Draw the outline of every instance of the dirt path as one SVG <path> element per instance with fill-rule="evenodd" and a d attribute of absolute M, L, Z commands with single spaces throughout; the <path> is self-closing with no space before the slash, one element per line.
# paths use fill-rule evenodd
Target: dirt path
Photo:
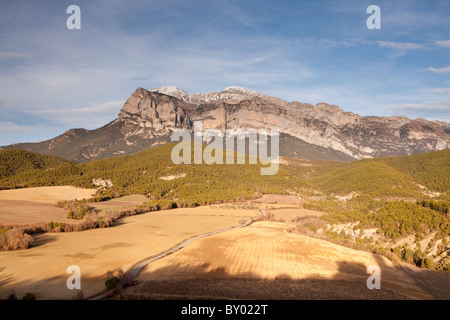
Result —
<path fill-rule="evenodd" d="M 154 261 L 158 260 L 167 256 L 183 248 L 194 241 L 201 238 L 224 232 L 238 229 L 246 227 L 252 224 L 256 220 L 252 219 L 247 221 L 243 224 L 233 227 L 219 230 L 211 232 L 190 238 L 182 242 L 174 247 L 155 256 L 148 257 L 143 259 L 130 267 L 131 273 L 133 278 L 137 277 L 142 270 L 149 264 Z M 99 300 L 104 298 L 105 296 L 104 294 L 100 294 L 88 300 Z"/>
<path fill-rule="evenodd" d="M 33 236 L 35 240 L 34 246 L 26 250 L 6 252 L 0 252 L 0 299 L 5 299 L 13 290 L 18 296 L 30 292 L 34 294 L 40 299 L 72 299 L 75 291 L 67 289 L 66 282 L 68 276 L 66 272 L 67 267 L 71 265 L 78 265 L 82 271 L 82 284 L 84 297 L 91 297 L 101 293 L 104 288 L 105 276 L 108 271 L 119 269 L 128 270 L 144 257 L 155 256 L 172 248 L 189 238 L 219 230 L 239 226 L 239 221 L 246 221 L 258 215 L 258 210 L 211 209 L 208 207 L 184 208 L 167 211 L 160 211 L 127 217 L 119 221 L 113 228 L 104 228 L 79 232 L 41 234 Z"/>

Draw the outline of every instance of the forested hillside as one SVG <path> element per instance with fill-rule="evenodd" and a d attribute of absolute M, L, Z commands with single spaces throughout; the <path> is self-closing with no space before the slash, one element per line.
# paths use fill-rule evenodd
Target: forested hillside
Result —
<path fill-rule="evenodd" d="M 419 154 L 410 156 L 379 158 L 374 161 L 384 162 L 398 171 L 409 175 L 421 184 L 432 190 L 440 192 L 448 192 L 450 184 L 450 149 L 445 149 L 445 150 L 423 154 Z"/>
<path fill-rule="evenodd" d="M 450 190 L 450 149 L 424 154 L 401 157 L 393 157 L 373 159 L 367 159 L 339 165 L 334 169 L 313 178 L 310 182 L 319 189 L 327 193 L 331 193 L 343 195 L 353 192 L 375 196 L 385 196 L 408 197 L 419 198 L 423 196 L 429 191 L 441 192 L 445 193 Z"/>
<path fill-rule="evenodd" d="M 250 198 L 256 194 L 271 193 L 286 194 L 290 190 L 295 191 L 301 188 L 306 190 L 310 187 L 308 183 L 300 178 L 292 176 L 281 167 L 276 175 L 270 176 L 262 176 L 260 172 L 261 164 L 251 165 L 209 165 L 205 164 L 199 165 L 172 164 L 171 155 L 173 144 L 155 148 L 149 149 L 132 155 L 93 161 L 86 164 L 75 164 L 58 158 L 17 150 L 1 150 L 0 154 L 6 167 L 9 162 L 24 163 L 14 170 L 15 174 L 9 169 L 10 174 L 1 176 L 0 183 L 1 188 L 6 189 L 11 188 L 69 184 L 77 186 L 93 188 L 92 180 L 96 179 L 105 180 L 111 180 L 113 186 L 101 192 L 102 196 L 116 196 L 137 193 L 147 195 L 152 199 L 173 199 L 201 204 L 218 201 L 227 201 L 239 198 Z M 39 159 L 39 165 L 33 165 L 33 161 L 28 159 Z M 58 166 L 54 165 L 57 160 L 61 162 Z"/>
<path fill-rule="evenodd" d="M 77 165 L 71 162 L 55 156 L 51 156 L 20 150 L 0 150 L 0 189 L 9 189 L 21 187 L 36 186 L 73 184 L 77 175 L 81 175 L 81 171 Z"/>
<path fill-rule="evenodd" d="M 237 199 L 235 197 L 250 197 L 254 192 L 283 194 L 294 192 L 308 195 L 312 192 L 320 192 L 325 195 L 346 195 L 354 192 L 375 197 L 407 197 L 417 199 L 428 198 L 431 192 L 440 192 L 444 198 L 450 189 L 450 150 L 446 150 L 411 156 L 360 160 L 347 163 L 290 159 L 283 161 L 276 176 L 261 176 L 260 171 L 261 165 L 206 165 L 174 165 L 171 160 L 171 151 L 174 144 L 170 144 L 125 156 L 92 161 L 86 164 L 76 164 L 60 158 L 19 150 L 0 150 L 0 189 L 53 185 L 72 185 L 93 188 L 92 179 L 111 180 L 113 186 L 106 191 L 111 195 L 120 195 L 136 193 L 149 195 L 156 199 L 165 198 L 188 200 L 205 200 L 212 201 Z"/>

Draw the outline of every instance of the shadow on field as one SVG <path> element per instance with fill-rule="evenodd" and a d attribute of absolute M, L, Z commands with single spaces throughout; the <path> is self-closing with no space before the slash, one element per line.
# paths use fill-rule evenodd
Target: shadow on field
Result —
<path fill-rule="evenodd" d="M 299 279 L 293 279 L 287 274 L 280 274 L 272 279 L 264 279 L 251 272 L 234 275 L 230 275 L 225 268 L 211 269 L 209 263 L 187 269 L 186 265 L 180 264 L 167 266 L 145 274 L 145 278 L 150 280 L 138 280 L 138 284 L 122 290 L 116 295 L 109 298 L 114 299 L 250 299 L 273 300 L 390 300 L 417 299 L 450 299 L 450 274 L 435 271 L 413 268 L 413 266 L 393 267 L 386 265 L 384 259 L 380 256 L 376 256 L 377 262 L 381 270 L 381 289 L 368 289 L 366 283 L 369 276 L 366 266 L 360 263 L 337 262 L 338 272 L 330 277 L 318 275 Z M 45 279 L 27 280 L 16 282 L 15 277 L 7 267 L 2 266 L 0 261 L 0 299 L 5 299 L 13 292 L 19 299 L 29 292 L 35 294 L 38 299 L 62 299 L 67 300 L 76 299 L 81 290 L 69 290 L 65 284 L 70 275 L 61 270 L 61 274 Z M 106 276 L 94 278 L 87 277 L 82 274 L 81 283 L 85 298 L 101 292 L 105 287 Z M 389 273 L 389 279 L 385 279 Z"/>
<path fill-rule="evenodd" d="M 368 277 L 365 265 L 342 262 L 339 266 L 339 274 L 331 278 L 318 276 L 313 278 L 293 279 L 288 274 L 281 274 L 273 279 L 263 279 L 252 273 L 246 273 L 230 276 L 223 267 L 209 271 L 209 265 L 205 264 L 196 268 L 191 268 L 181 277 L 176 275 L 182 273 L 187 267 L 183 265 L 173 265 L 156 270 L 152 273 L 147 273 L 145 278 L 154 278 L 155 280 L 142 281 L 137 285 L 126 289 L 122 298 L 127 299 L 250 299 L 273 300 L 316 300 L 320 299 L 331 300 L 380 300 L 389 299 L 394 300 L 413 299 L 404 294 L 385 288 L 371 290 L 367 288 L 366 281 Z"/>
<path fill-rule="evenodd" d="M 55 241 L 57 237 L 56 234 L 48 233 L 38 233 L 40 234 L 33 235 L 33 242 L 32 247 L 38 247 L 54 241 Z"/>
<path fill-rule="evenodd" d="M 27 293 L 31 293 L 36 296 L 37 299 L 42 300 L 70 300 L 77 299 L 77 295 L 84 290 L 73 289 L 72 290 L 68 289 L 66 284 L 69 274 L 65 274 L 65 270 L 62 270 L 61 274 L 47 279 L 40 279 L 32 280 L 16 282 L 16 278 L 13 274 L 2 272 L 0 272 L 0 299 L 7 299 L 9 295 L 14 294 L 19 300 Z M 95 294 L 104 288 L 103 284 L 106 279 L 86 278 L 82 278 L 82 289 L 83 289 L 83 284 L 89 284 L 85 287 L 89 287 L 93 284 L 96 283 L 100 285 L 100 289 L 96 289 Z"/>
<path fill-rule="evenodd" d="M 113 227 L 121 226 L 127 223 L 123 220 L 125 219 L 118 219 L 114 221 L 111 226 L 112 227 Z"/>
<path fill-rule="evenodd" d="M 337 272 L 330 276 L 323 276 L 319 274 L 299 279 L 293 279 L 287 274 L 280 274 L 272 279 L 265 279 L 254 273 L 229 274 L 225 268 L 212 269 L 208 263 L 195 267 L 187 262 L 162 267 L 152 271 L 146 271 L 138 285 L 127 289 L 124 298 L 131 299 L 278 299 L 294 299 L 302 300 L 317 299 L 336 300 L 347 299 L 354 300 L 367 299 L 372 300 L 393 299 L 441 299 L 446 300 L 450 299 L 450 274 L 416 267 L 405 263 L 398 265 L 387 264 L 386 258 L 372 253 L 375 263 L 381 270 L 381 289 L 369 289 L 367 285 L 368 279 L 372 274 L 367 273 L 369 267 L 362 263 L 342 261 L 332 262 L 337 268 Z M 241 263 L 239 260 L 233 263 Z"/>
<path fill-rule="evenodd" d="M 301 279 L 293 278 L 288 274 L 279 273 L 275 278 L 267 279 L 253 272 L 230 274 L 224 266 L 214 269 L 207 262 L 196 266 L 188 261 L 178 264 L 172 264 L 150 271 L 143 270 L 142 278 L 137 277 L 138 284 L 124 289 L 110 298 L 127 299 L 250 299 L 273 300 L 335 300 L 434 299 L 450 299 L 450 274 L 441 272 L 423 269 L 410 265 L 392 266 L 384 257 L 373 254 L 374 261 L 381 270 L 381 289 L 367 289 L 367 279 L 371 276 L 367 272 L 367 266 L 362 263 L 332 260 L 324 255 L 323 261 L 331 263 L 330 268 L 323 262 L 318 274 L 308 275 Z M 67 289 L 66 282 L 70 275 L 63 269 L 51 278 L 40 278 L 39 271 L 53 262 L 47 260 L 45 264 L 33 266 L 29 270 L 36 270 L 36 277 L 32 273 L 26 279 L 18 281 L 12 270 L 0 260 L 0 299 L 4 299 L 14 292 L 19 299 L 28 292 L 35 294 L 38 299 L 74 299 L 80 291 Z M 106 276 L 94 278 L 84 275 L 82 270 L 81 285 L 85 298 L 99 293 L 105 289 Z M 55 240 L 56 234 L 47 233 L 35 236 L 35 247 Z M 101 249 L 106 250 L 111 247 L 126 247 L 130 245 L 118 241 Z M 82 256 L 81 252 L 74 255 L 60 257 L 68 260 Z M 242 263 L 241 259 L 233 261 L 228 259 L 227 263 Z M 24 257 L 31 254 L 25 251 L 20 255 Z M 87 256 L 82 257 L 95 259 L 95 255 Z M 273 265 L 275 269 L 278 261 L 274 260 Z M 221 252 L 214 257 L 220 259 Z M 305 260 L 309 258 L 307 252 Z"/>

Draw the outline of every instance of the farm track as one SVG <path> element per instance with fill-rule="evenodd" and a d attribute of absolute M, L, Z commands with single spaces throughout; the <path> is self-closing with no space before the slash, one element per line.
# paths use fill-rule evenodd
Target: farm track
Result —
<path fill-rule="evenodd" d="M 196 236 L 190 238 L 185 240 L 179 244 L 155 256 L 151 256 L 143 259 L 137 262 L 130 267 L 128 271 L 132 271 L 131 272 L 133 278 L 137 277 L 142 270 L 148 265 L 152 262 L 163 258 L 168 256 L 173 253 L 183 248 L 194 241 L 198 239 L 202 238 L 216 234 L 238 229 L 246 227 L 252 224 L 255 220 L 253 218 L 238 226 L 233 227 L 219 230 Z M 101 294 L 89 299 L 90 300 L 99 300 L 104 298 L 106 294 Z"/>

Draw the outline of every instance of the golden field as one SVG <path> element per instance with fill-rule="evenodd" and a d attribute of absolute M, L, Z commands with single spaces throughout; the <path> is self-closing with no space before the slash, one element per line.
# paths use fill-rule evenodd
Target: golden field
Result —
<path fill-rule="evenodd" d="M 46 187 L 28 188 L 0 191 L 0 225 L 26 225 L 38 223 L 47 223 L 51 221 L 73 224 L 79 223 L 80 221 L 67 218 L 68 211 L 55 206 L 56 202 L 66 200 L 89 198 L 97 191 L 93 189 L 85 189 L 68 186 L 57 186 L 55 187 Z M 95 209 L 100 215 L 104 214 L 108 211 L 118 211 L 124 208 L 132 207 L 141 204 L 149 199 L 142 195 L 129 195 L 123 197 L 102 202 L 97 202 L 89 203 L 89 206 Z"/>
<path fill-rule="evenodd" d="M 280 219 L 287 222 L 299 217 L 318 217 L 324 214 L 325 213 L 315 210 L 313 210 L 301 208 L 278 208 L 274 209 L 269 209 L 269 212 L 273 214 L 275 219 Z"/>
<path fill-rule="evenodd" d="M 394 299 L 409 298 L 418 299 L 449 298 L 448 287 L 450 283 L 450 276 L 440 272 L 420 269 L 404 265 L 401 269 L 385 257 L 344 247 L 322 240 L 286 232 L 286 224 L 278 222 L 261 221 L 244 228 L 225 232 L 200 239 L 190 244 L 183 249 L 165 258 L 153 262 L 142 271 L 138 279 L 144 282 L 136 287 L 129 288 L 127 292 L 134 297 L 161 298 L 176 297 L 203 298 L 288 299 L 343 299 Z M 366 285 L 367 277 L 367 266 L 376 265 L 381 268 L 381 282 L 382 290 L 369 290 Z M 253 280 L 258 291 L 250 286 Z M 236 290 L 230 292 L 230 286 Z M 425 278 L 429 283 L 422 283 Z"/>
<path fill-rule="evenodd" d="M 142 195 L 129 195 L 117 198 L 102 202 L 89 203 L 89 205 L 99 212 L 99 214 L 103 214 L 109 211 L 115 211 L 120 210 L 124 208 L 135 207 L 133 206 L 139 205 L 148 200 L 148 198 Z"/>
<path fill-rule="evenodd" d="M 23 225 L 54 221 L 69 223 L 75 223 L 78 222 L 67 218 L 67 211 L 61 208 L 58 208 L 51 204 L 31 201 L 15 200 L 0 200 L 0 225 Z"/>
<path fill-rule="evenodd" d="M 281 222 L 258 221 L 247 227 L 231 230 L 197 239 L 181 249 L 146 266 L 136 279 L 141 283 L 124 290 L 125 298 L 179 298 L 290 299 L 450 299 L 450 276 L 445 273 L 417 268 L 408 264 L 395 265 L 388 259 L 381 256 L 340 246 L 326 241 L 288 232 L 289 224 Z M 230 228 L 256 217 L 261 217 L 261 208 L 274 214 L 274 219 L 289 221 L 297 217 L 320 216 L 323 212 L 302 209 L 293 197 L 268 195 L 265 201 L 243 202 L 152 212 L 120 219 L 110 228 L 67 233 L 46 233 L 33 236 L 35 242 L 29 250 L 0 252 L 0 300 L 14 292 L 19 298 L 27 292 L 35 294 L 38 299 L 73 299 L 78 291 L 66 289 L 66 281 L 69 276 L 66 272 L 68 265 L 78 265 L 81 270 L 81 287 L 85 298 L 98 294 L 104 289 L 107 272 L 120 269 L 126 271 L 147 258 L 156 256 L 195 236 Z M 16 219 L 18 224 L 42 221 L 48 219 L 63 221 L 67 214 L 53 205 L 58 200 L 89 198 L 95 190 L 69 187 L 47 187 L 0 191 L 0 204 L 9 204 L 0 210 L 9 214 L 0 214 L 0 218 Z M 90 203 L 100 214 L 140 204 L 148 198 L 143 196 L 133 195 L 98 203 Z M 370 264 L 381 267 L 382 290 L 370 290 L 366 288 L 367 268 Z"/>
<path fill-rule="evenodd" d="M 207 207 L 199 207 L 153 212 L 124 218 L 110 228 L 68 233 L 48 233 L 34 236 L 35 242 L 32 248 L 23 251 L 5 252 L 0 252 L 0 299 L 5 298 L 14 291 L 17 297 L 27 292 L 35 293 L 38 299 L 72 299 L 76 294 L 75 290 L 67 290 L 66 281 L 70 275 L 66 273 L 67 266 L 76 265 L 81 268 L 81 285 L 84 296 L 88 297 L 97 293 L 104 289 L 105 276 L 107 271 L 121 268 L 125 271 L 134 263 L 147 257 L 156 255 L 173 247 L 184 240 L 194 236 L 239 225 L 241 221 L 257 215 L 258 210 L 248 210 L 220 209 L 212 210 Z"/>
<path fill-rule="evenodd" d="M 70 186 L 54 186 L 50 187 L 39 187 L 18 189 L 6 190 L 0 190 L 0 200 L 9 200 L 28 201 L 46 203 L 50 204 L 54 204 L 58 201 L 63 200 L 71 200 L 76 199 L 80 200 L 84 198 L 90 198 L 98 190 L 94 189 L 87 189 Z"/>
<path fill-rule="evenodd" d="M 56 201 L 90 198 L 97 191 L 94 189 L 86 189 L 69 186 L 55 186 L 51 187 L 41 187 L 5 190 L 0 190 L 0 225 L 23 225 L 54 221 L 69 223 L 77 223 L 78 221 L 67 219 L 67 211 L 63 209 L 55 207 Z"/>

